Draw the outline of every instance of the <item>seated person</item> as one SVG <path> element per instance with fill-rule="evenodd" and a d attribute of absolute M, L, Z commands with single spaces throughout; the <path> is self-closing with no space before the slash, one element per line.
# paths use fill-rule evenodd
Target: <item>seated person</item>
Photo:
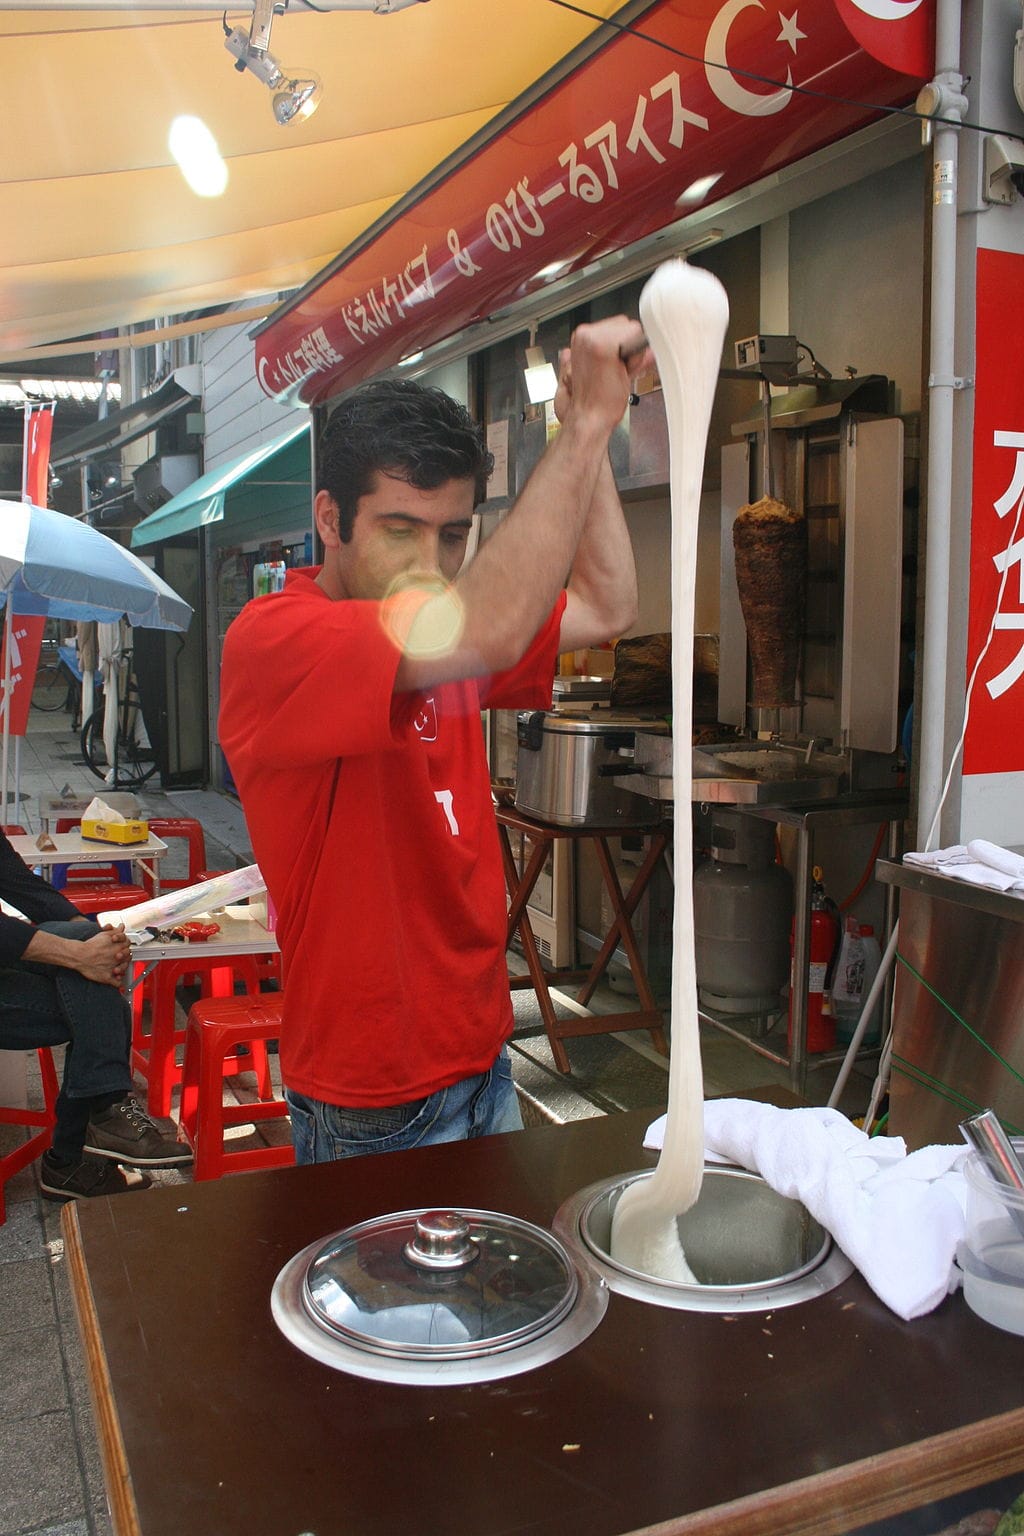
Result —
<path fill-rule="evenodd" d="M 162 1133 L 131 1094 L 131 1011 L 120 989 L 131 957 L 123 927 L 101 927 L 78 912 L 70 900 L 26 867 L 6 837 L 0 832 L 0 899 L 26 915 L 24 919 L 0 912 L 0 1049 L 27 1049 L 66 1044 L 62 1087 L 56 1103 L 56 1122 L 51 1149 L 43 1154 L 40 1180 L 43 1197 L 62 1202 L 150 1187 L 144 1176 L 130 1183 L 117 1164 L 139 1168 L 166 1167 L 191 1162 L 190 1149 Z"/>

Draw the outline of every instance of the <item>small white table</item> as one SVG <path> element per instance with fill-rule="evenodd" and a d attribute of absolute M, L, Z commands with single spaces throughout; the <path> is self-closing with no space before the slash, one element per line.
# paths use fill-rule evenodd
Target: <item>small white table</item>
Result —
<path fill-rule="evenodd" d="M 109 864 L 120 861 L 131 861 L 134 866 L 143 868 L 152 877 L 155 895 L 160 891 L 158 863 L 167 851 L 167 844 L 151 833 L 145 841 L 127 845 L 87 840 L 76 830 L 50 835 L 56 847 L 44 851 L 37 847 L 35 836 L 28 834 L 9 836 L 9 842 L 27 866 L 40 868 L 46 871 L 57 865 Z M 112 886 L 112 896 L 116 896 L 116 888 Z"/>
<path fill-rule="evenodd" d="M 184 959 L 191 953 L 207 959 L 212 955 L 227 957 L 244 954 L 271 954 L 280 952 L 276 935 L 259 920 L 253 908 L 242 905 L 233 905 L 209 914 L 201 914 L 181 921 L 212 921 L 220 924 L 220 933 L 205 941 L 160 941 L 152 939 L 132 945 L 130 976 L 126 979 L 125 990 L 129 998 L 136 987 L 149 976 L 159 962 L 166 959 Z M 125 927 L 130 930 L 132 909 L 128 907 L 124 912 Z M 137 974 L 134 968 L 141 964 L 146 968 Z"/>

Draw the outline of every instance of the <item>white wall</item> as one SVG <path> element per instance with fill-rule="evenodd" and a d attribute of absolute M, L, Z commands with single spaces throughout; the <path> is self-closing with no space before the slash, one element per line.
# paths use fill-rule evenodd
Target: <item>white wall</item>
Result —
<path fill-rule="evenodd" d="M 256 378 L 253 343 L 250 337 L 251 325 L 241 324 L 203 334 L 201 350 L 205 429 L 204 471 L 210 471 L 278 435 L 298 419 L 308 416 L 308 411 L 279 405 L 265 394 Z"/>
<path fill-rule="evenodd" d="M 896 381 L 898 413 L 918 411 L 921 405 L 923 312 L 927 165 L 923 155 L 905 161 L 795 211 L 789 217 L 789 331 L 811 348 L 820 363 L 839 379 L 849 364 L 860 374 L 880 373 Z"/>

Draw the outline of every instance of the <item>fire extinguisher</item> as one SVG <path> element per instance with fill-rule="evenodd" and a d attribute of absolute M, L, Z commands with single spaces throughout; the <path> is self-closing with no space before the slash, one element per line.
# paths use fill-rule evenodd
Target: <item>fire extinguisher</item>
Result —
<path fill-rule="evenodd" d="M 831 1012 L 828 990 L 831 970 L 840 937 L 840 923 L 835 903 L 825 894 L 820 867 L 814 867 L 810 919 L 806 1041 L 808 1054 L 834 1049 L 836 1041 L 836 1024 Z M 792 1018 L 793 954 L 795 935 L 795 918 L 791 926 L 790 947 L 790 996 L 788 1044 L 792 1050 Z"/>

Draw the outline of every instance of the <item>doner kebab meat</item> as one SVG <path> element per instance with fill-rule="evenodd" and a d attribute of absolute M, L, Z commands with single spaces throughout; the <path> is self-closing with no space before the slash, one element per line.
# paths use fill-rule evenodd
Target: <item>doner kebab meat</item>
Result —
<path fill-rule="evenodd" d="M 752 675 L 752 706 L 764 708 L 776 708 L 794 704 L 801 642 L 804 626 L 807 550 L 805 518 L 780 500 L 767 496 L 738 510 L 733 529 L 737 586 L 747 633 Z"/>

